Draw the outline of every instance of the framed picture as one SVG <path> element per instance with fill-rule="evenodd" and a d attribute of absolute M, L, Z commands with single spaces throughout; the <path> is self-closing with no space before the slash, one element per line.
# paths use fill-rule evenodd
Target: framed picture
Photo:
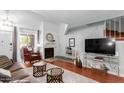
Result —
<path fill-rule="evenodd" d="M 69 38 L 69 47 L 75 47 L 75 38 Z"/>

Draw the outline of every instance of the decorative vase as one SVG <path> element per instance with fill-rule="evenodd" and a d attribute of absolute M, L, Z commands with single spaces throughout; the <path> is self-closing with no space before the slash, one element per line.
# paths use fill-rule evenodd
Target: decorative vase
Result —
<path fill-rule="evenodd" d="M 80 59 L 78 58 L 76 58 L 76 65 L 77 67 L 82 68 L 82 63 Z"/>

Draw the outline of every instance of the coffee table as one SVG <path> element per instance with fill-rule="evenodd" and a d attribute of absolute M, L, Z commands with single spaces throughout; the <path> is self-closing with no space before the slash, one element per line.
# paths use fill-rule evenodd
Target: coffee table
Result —
<path fill-rule="evenodd" d="M 63 83 L 62 75 L 64 72 L 65 71 L 60 68 L 51 68 L 47 70 L 47 83 Z"/>
<path fill-rule="evenodd" d="M 40 77 L 45 75 L 46 69 L 46 62 L 42 61 L 41 61 L 37 63 L 34 63 L 33 66 L 33 76 L 36 77 Z"/>

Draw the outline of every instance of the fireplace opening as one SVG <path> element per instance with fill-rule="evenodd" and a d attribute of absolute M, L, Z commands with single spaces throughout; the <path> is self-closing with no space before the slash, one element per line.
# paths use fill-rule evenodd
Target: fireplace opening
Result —
<path fill-rule="evenodd" d="M 54 57 L 54 48 L 45 48 L 45 60 L 46 58 L 50 58 Z"/>

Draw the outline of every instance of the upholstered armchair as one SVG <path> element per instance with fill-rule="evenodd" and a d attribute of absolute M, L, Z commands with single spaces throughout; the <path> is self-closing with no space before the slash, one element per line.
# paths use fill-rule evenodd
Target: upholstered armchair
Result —
<path fill-rule="evenodd" d="M 31 51 L 27 48 L 23 48 L 24 60 L 24 62 L 28 62 L 27 61 L 31 63 L 36 62 L 41 60 L 41 54 L 38 52 L 34 52 L 33 50 Z"/>

